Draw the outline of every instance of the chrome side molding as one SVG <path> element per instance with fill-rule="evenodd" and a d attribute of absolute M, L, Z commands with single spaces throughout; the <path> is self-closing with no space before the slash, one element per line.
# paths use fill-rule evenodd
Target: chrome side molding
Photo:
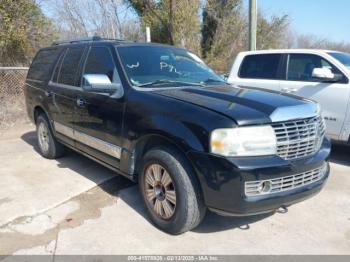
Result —
<path fill-rule="evenodd" d="M 71 128 L 65 125 L 61 124 L 57 122 L 53 122 L 53 125 L 55 129 L 55 131 L 68 137 L 74 139 L 74 130 Z"/>
<path fill-rule="evenodd" d="M 120 159 L 121 155 L 121 147 L 112 144 L 95 137 L 93 137 L 82 132 L 75 130 L 72 128 L 60 123 L 54 121 L 54 125 L 55 131 L 74 140 L 84 144 L 90 147 L 100 151 L 104 153 L 114 157 L 118 159 Z"/>

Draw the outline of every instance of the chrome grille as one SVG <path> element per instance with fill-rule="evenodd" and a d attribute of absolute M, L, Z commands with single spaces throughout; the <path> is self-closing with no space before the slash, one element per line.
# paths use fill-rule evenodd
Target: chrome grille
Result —
<path fill-rule="evenodd" d="M 277 193 L 298 188 L 303 186 L 308 185 L 321 179 L 325 176 L 327 169 L 327 164 L 324 164 L 322 167 L 305 172 L 295 175 L 266 180 L 253 181 L 245 182 L 245 194 L 248 196 L 266 195 L 267 194 Z M 269 186 L 268 190 L 264 190 L 263 186 L 268 184 Z"/>
<path fill-rule="evenodd" d="M 277 143 L 277 155 L 284 159 L 288 160 L 292 160 L 300 158 L 306 157 L 313 154 L 318 151 L 322 142 L 325 132 L 325 125 L 322 117 L 318 116 L 316 117 L 299 120 L 278 123 L 272 124 L 276 135 Z"/>

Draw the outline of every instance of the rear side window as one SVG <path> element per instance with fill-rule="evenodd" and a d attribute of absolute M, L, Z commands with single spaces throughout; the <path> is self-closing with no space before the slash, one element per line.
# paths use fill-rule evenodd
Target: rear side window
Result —
<path fill-rule="evenodd" d="M 92 47 L 89 53 L 85 67 L 85 71 L 84 74 L 103 74 L 108 76 L 112 83 L 119 83 L 120 81 L 119 76 L 114 63 L 112 55 L 110 51 L 107 47 Z"/>
<path fill-rule="evenodd" d="M 264 79 L 271 79 L 269 80 L 279 79 L 278 75 L 278 71 L 281 55 L 279 54 L 268 54 L 264 55 L 249 55 L 245 57 L 240 68 L 239 77 L 243 78 Z"/>
<path fill-rule="evenodd" d="M 48 50 L 43 50 L 39 51 L 37 55 L 35 57 L 30 67 L 28 74 L 28 79 L 38 80 L 43 81 L 48 80 L 50 77 L 50 73 L 55 63 L 58 56 L 59 56 L 60 50 L 58 49 L 46 49 Z"/>
<path fill-rule="evenodd" d="M 77 73 L 79 68 L 80 63 L 84 50 L 83 48 L 69 48 L 66 53 L 63 60 L 58 78 L 58 83 L 59 83 L 67 85 L 75 86 L 76 84 Z"/>

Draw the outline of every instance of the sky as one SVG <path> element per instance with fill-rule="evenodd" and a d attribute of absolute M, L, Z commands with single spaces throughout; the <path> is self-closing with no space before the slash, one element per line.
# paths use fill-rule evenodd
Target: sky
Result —
<path fill-rule="evenodd" d="M 290 24 L 293 30 L 299 34 L 311 34 L 334 41 L 343 41 L 350 42 L 350 32 L 349 28 L 350 24 L 350 0 L 257 0 L 258 8 L 263 11 L 263 13 L 270 16 L 273 15 L 288 15 L 290 20 Z M 248 3 L 248 0 L 243 0 Z"/>

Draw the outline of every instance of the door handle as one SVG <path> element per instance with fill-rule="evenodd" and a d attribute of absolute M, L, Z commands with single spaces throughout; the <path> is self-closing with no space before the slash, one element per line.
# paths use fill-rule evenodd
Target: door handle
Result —
<path fill-rule="evenodd" d="M 84 99 L 80 98 L 79 97 L 76 101 L 77 106 L 83 108 L 87 105 L 87 103 Z"/>
<path fill-rule="evenodd" d="M 283 92 L 290 93 L 294 93 L 298 91 L 296 88 L 282 88 L 281 91 Z"/>

